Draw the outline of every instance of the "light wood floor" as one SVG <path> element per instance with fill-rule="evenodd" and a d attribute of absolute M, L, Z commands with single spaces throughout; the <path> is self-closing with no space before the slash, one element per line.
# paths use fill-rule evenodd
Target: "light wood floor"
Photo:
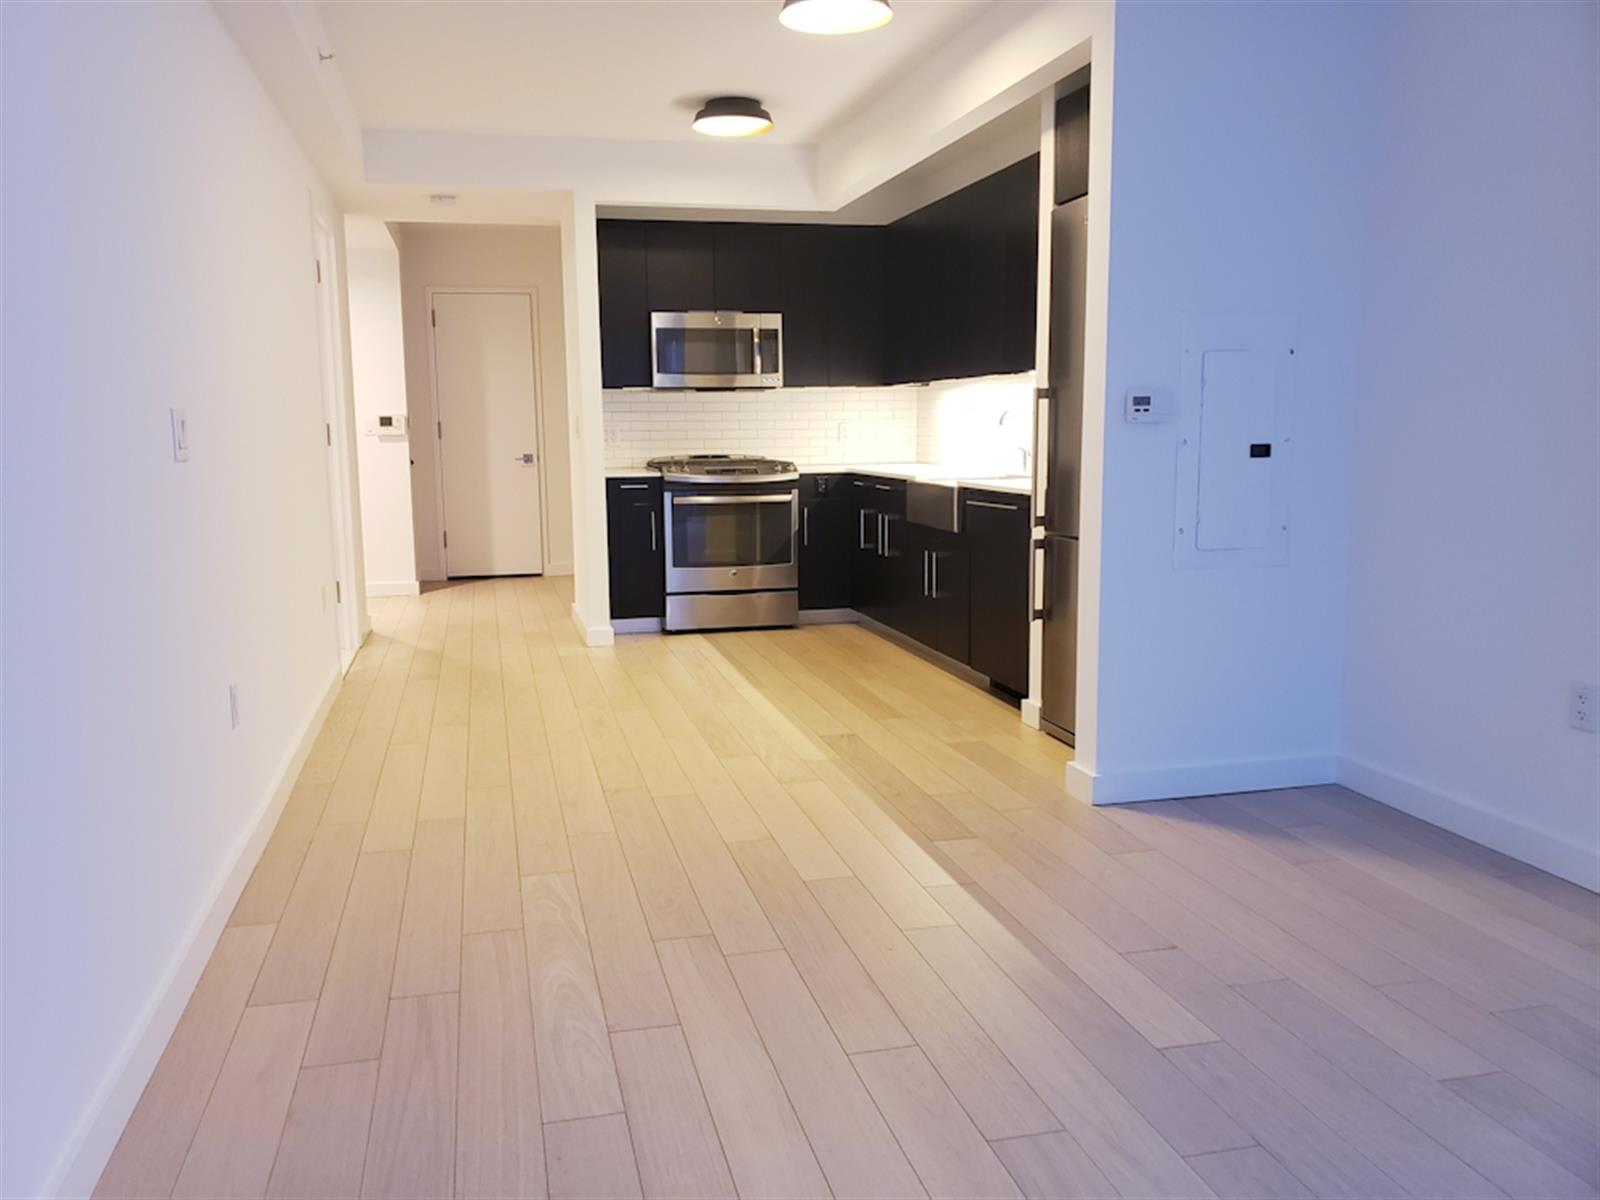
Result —
<path fill-rule="evenodd" d="M 1357 796 L 1329 788 L 1090 811 L 1059 789 L 1066 748 L 1021 726 L 1013 710 L 857 627 L 620 640 L 613 650 L 580 646 L 560 580 L 472 583 L 374 605 L 375 631 L 353 667 L 296 790 L 100 1183 L 99 1196 L 1205 1196 L 1595 1196 L 1600 1057 L 1600 915 L 1593 895 Z"/>

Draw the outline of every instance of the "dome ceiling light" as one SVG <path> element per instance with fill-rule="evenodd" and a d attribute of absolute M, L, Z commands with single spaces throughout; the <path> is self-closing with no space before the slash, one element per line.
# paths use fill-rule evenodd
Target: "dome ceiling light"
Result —
<path fill-rule="evenodd" d="M 769 112 L 755 98 L 735 96 L 710 98 L 697 113 L 691 126 L 698 133 L 716 137 L 745 137 L 769 132 L 773 127 L 773 121 Z"/>
<path fill-rule="evenodd" d="M 893 18 L 893 12 L 888 0 L 785 0 L 778 20 L 787 27 L 800 32 L 828 35 L 854 34 L 880 28 Z"/>

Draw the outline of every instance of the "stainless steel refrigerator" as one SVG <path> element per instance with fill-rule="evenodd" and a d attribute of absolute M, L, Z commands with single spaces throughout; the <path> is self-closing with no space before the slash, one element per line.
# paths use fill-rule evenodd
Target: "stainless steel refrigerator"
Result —
<path fill-rule="evenodd" d="M 1041 715 L 1047 729 L 1070 744 L 1075 740 L 1082 443 L 1084 333 L 1088 198 L 1084 196 L 1054 208 L 1051 233 L 1050 330 L 1048 395 L 1041 447 L 1045 487 L 1043 512 L 1041 609 L 1043 632 Z"/>

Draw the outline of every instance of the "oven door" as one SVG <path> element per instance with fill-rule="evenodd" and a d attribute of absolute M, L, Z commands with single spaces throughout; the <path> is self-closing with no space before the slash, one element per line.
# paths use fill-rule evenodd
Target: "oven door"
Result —
<path fill-rule="evenodd" d="M 752 491 L 712 490 L 666 490 L 663 496 L 667 593 L 785 589 L 798 587 L 797 535 L 799 507 L 798 488 Z"/>
<path fill-rule="evenodd" d="M 720 311 L 651 313 L 653 386 L 660 388 L 753 388 L 782 386 L 781 314 Z"/>

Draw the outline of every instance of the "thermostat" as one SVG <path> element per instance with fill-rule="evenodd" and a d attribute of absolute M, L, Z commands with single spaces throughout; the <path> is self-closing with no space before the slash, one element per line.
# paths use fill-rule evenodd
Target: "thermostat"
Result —
<path fill-rule="evenodd" d="M 1131 389 L 1125 395 L 1125 420 L 1131 423 L 1152 423 L 1168 421 L 1173 417 L 1175 408 L 1171 391 L 1165 388 Z"/>
<path fill-rule="evenodd" d="M 366 434 L 382 440 L 401 440 L 406 437 L 407 427 L 407 414 L 398 414 L 381 414 L 368 418 L 366 424 Z"/>

